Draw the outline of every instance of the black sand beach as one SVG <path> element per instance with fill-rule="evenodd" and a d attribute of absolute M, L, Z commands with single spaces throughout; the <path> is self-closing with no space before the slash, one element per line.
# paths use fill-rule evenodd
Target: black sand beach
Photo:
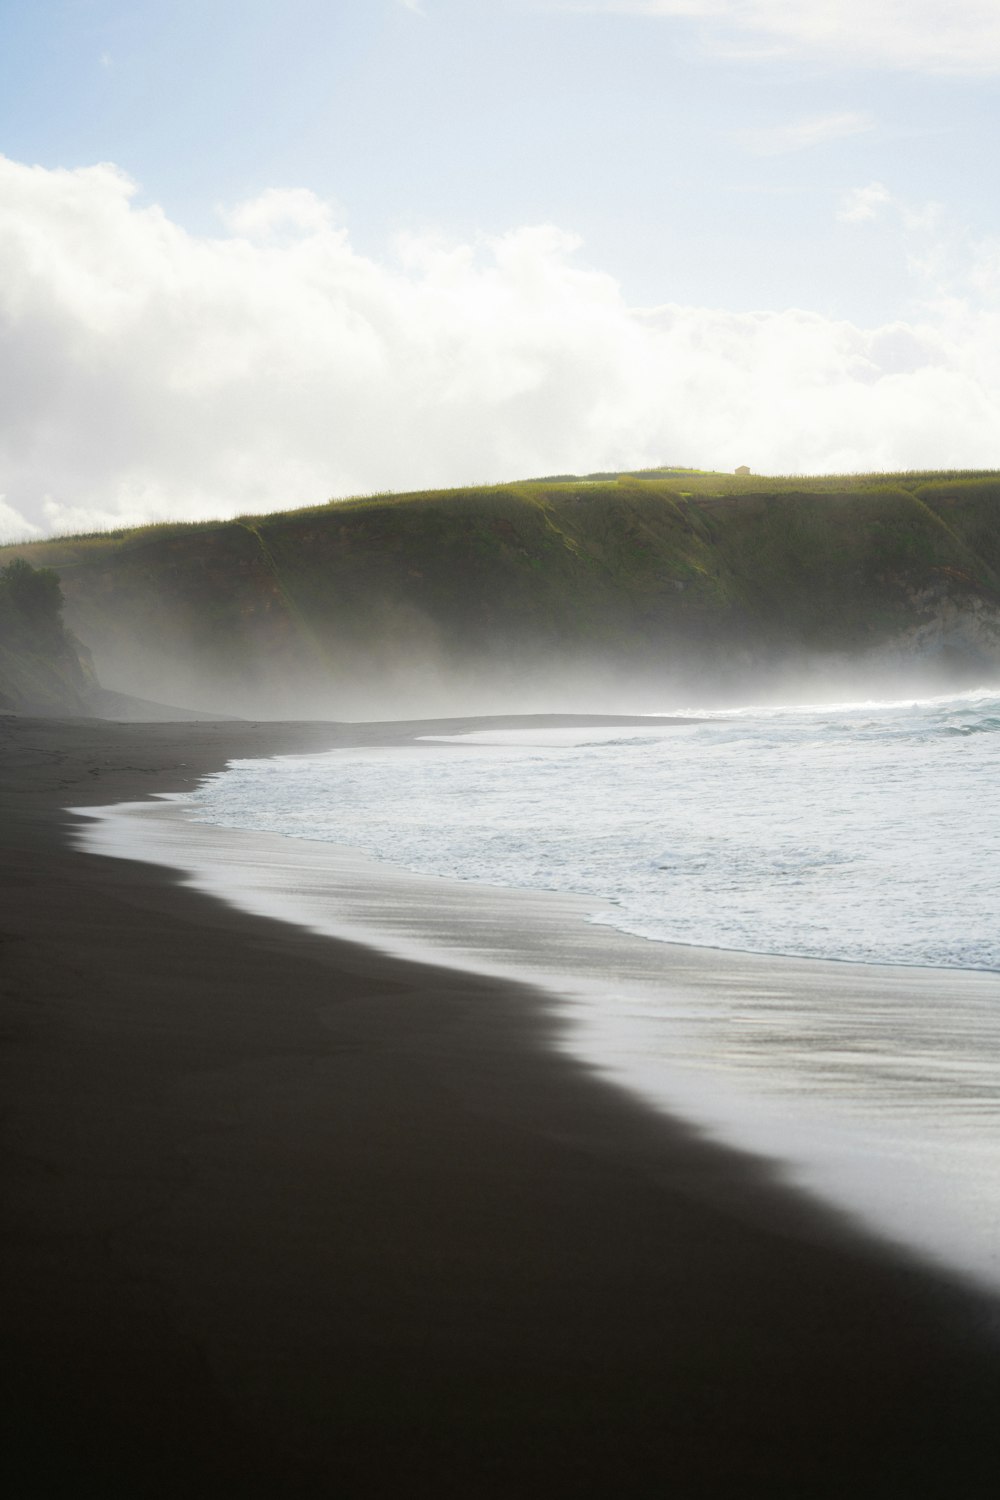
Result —
<path fill-rule="evenodd" d="M 706 1143 L 681 1123 L 663 1119 L 545 1045 L 552 1025 L 543 997 L 527 988 L 412 964 L 241 913 L 180 886 L 165 869 L 75 852 L 66 808 L 182 789 L 234 757 L 408 739 L 413 726 L 59 722 L 0 716 L 3 1231 L 5 1448 L 15 1496 L 50 1496 L 98 1486 L 106 1495 L 583 1496 L 975 1497 L 995 1495 L 1000 1358 L 995 1305 L 902 1261 L 775 1183 L 764 1164 Z"/>

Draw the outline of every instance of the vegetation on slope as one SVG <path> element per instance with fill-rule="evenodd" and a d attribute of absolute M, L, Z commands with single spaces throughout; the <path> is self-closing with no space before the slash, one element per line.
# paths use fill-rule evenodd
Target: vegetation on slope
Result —
<path fill-rule="evenodd" d="M 63 598 L 57 573 L 49 568 L 36 569 L 23 558 L 15 558 L 0 569 L 0 708 L 47 713 L 87 713 L 89 692 L 96 684 L 87 658 L 62 622 Z"/>
<path fill-rule="evenodd" d="M 93 647 L 104 681 L 134 691 L 156 690 L 179 701 L 252 712 L 278 692 L 290 704 L 315 684 L 399 679 L 408 672 L 524 672 L 587 661 L 658 675 L 745 670 L 800 652 L 863 654 L 894 647 L 991 660 L 1000 608 L 1000 476 L 979 474 L 904 474 L 781 480 L 673 470 L 613 476 L 561 477 L 487 488 L 370 497 L 229 522 L 162 526 L 18 546 L 17 555 L 59 570 L 73 627 Z"/>

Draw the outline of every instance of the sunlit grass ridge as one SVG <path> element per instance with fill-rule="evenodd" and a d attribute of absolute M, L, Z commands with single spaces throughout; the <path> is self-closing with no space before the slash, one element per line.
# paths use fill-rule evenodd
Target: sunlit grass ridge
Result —
<path fill-rule="evenodd" d="M 418 661 L 446 674 L 474 662 L 479 675 L 499 661 L 537 671 L 540 663 L 600 662 L 655 673 L 678 671 L 697 660 L 710 673 L 806 652 L 864 654 L 888 648 L 955 651 L 990 661 L 994 615 L 1000 654 L 1000 473 L 964 470 L 809 476 L 731 475 L 674 467 L 610 475 L 554 476 L 503 484 L 351 497 L 293 510 L 200 522 L 173 522 L 31 542 L 1 551 L 59 571 L 70 623 L 117 686 L 131 684 L 132 657 L 157 662 L 155 676 L 191 663 L 211 678 L 219 707 L 256 701 L 264 684 L 385 678 Z"/>

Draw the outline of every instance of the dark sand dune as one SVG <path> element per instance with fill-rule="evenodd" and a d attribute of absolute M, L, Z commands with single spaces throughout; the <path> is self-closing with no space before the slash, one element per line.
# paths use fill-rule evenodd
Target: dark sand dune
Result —
<path fill-rule="evenodd" d="M 62 723 L 0 717 L 3 1180 L 4 1405 L 15 1496 L 53 1496 L 99 1486 L 105 1495 L 582 1496 L 978 1497 L 995 1495 L 1000 1366 L 993 1305 L 898 1261 L 776 1185 L 762 1164 L 704 1143 L 546 1048 L 545 1002 L 528 989 L 410 964 L 238 913 L 177 885 L 166 870 L 73 852 L 64 808 L 177 789 L 236 757 L 408 736 L 407 726 Z"/>

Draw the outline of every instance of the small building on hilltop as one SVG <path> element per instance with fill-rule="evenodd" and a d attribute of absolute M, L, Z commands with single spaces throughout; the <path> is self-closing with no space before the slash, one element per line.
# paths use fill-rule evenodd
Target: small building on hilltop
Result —
<path fill-rule="evenodd" d="M 736 468 L 734 472 L 737 477 L 748 477 L 752 473 L 748 465 L 741 465 Z"/>

